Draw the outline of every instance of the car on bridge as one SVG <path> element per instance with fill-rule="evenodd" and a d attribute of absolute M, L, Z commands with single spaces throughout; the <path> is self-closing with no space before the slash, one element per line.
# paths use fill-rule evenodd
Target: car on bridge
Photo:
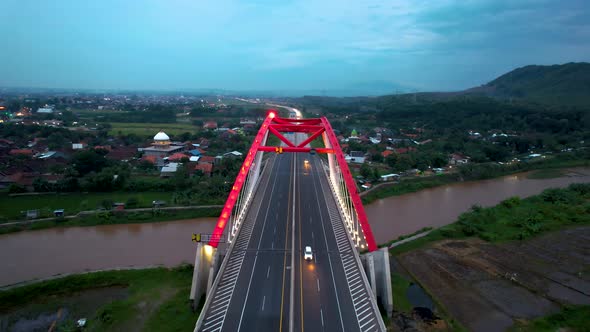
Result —
<path fill-rule="evenodd" d="M 304 259 L 308 261 L 309 261 L 313 260 L 313 256 L 311 247 L 310 246 L 306 246 L 305 248 L 304 255 Z"/>

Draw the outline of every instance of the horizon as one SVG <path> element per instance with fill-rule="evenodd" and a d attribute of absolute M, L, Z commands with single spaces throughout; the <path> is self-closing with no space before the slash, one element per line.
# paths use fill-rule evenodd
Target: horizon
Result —
<path fill-rule="evenodd" d="M 389 94 L 398 92 L 459 91 L 484 84 L 514 69 L 528 65 L 547 65 L 590 61 L 590 23 L 586 21 L 590 8 L 583 1 L 573 0 L 562 3 L 546 0 L 541 3 L 528 1 L 516 4 L 506 1 L 483 0 L 465 3 L 450 0 L 433 4 L 404 0 L 391 2 L 376 1 L 360 4 L 353 1 L 289 1 L 279 4 L 263 0 L 242 1 L 226 0 L 211 4 L 194 3 L 187 0 L 165 3 L 154 0 L 137 5 L 121 4 L 114 0 L 82 5 L 72 0 L 57 0 L 51 3 L 35 3 L 31 0 L 0 3 L 0 29 L 6 37 L 0 70 L 3 88 L 71 90 L 182 92 L 205 90 L 219 90 L 231 92 L 296 94 L 313 91 L 326 94 Z"/>

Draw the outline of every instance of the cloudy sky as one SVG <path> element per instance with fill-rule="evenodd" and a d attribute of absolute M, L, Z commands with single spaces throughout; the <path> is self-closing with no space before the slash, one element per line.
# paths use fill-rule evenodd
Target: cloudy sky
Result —
<path fill-rule="evenodd" d="M 282 90 L 337 89 L 384 84 L 398 84 L 422 91 L 463 89 L 484 83 L 514 68 L 529 64 L 551 64 L 590 60 L 590 2 L 584 0 L 302 0 L 0 0 L 0 86 L 29 87 L 135 89 L 175 89 L 214 88 L 248 90 Z"/>

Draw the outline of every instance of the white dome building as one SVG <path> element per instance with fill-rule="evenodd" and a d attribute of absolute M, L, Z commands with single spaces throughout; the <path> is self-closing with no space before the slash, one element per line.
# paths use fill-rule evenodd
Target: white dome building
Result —
<path fill-rule="evenodd" d="M 154 145 L 159 145 L 157 146 L 166 145 L 170 145 L 170 139 L 168 135 L 162 131 L 160 131 L 155 135 L 153 139 L 154 141 Z"/>
<path fill-rule="evenodd" d="M 153 138 L 153 143 L 148 147 L 137 149 L 141 152 L 143 152 L 144 156 L 156 156 L 160 160 L 166 157 L 173 155 L 174 153 L 181 152 L 185 149 L 184 145 L 180 143 L 171 142 L 170 138 L 167 134 L 160 130 Z"/>

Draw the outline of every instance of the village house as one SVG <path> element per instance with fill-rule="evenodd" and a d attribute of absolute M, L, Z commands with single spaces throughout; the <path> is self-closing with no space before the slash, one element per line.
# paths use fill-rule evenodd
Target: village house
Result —
<path fill-rule="evenodd" d="M 345 160 L 349 163 L 354 163 L 363 164 L 365 161 L 365 154 L 361 151 L 351 151 L 349 155 L 345 156 Z"/>
<path fill-rule="evenodd" d="M 382 158 L 386 158 L 391 155 L 395 153 L 391 150 L 387 149 L 386 150 L 381 153 L 381 155 L 384 157 Z"/>
<path fill-rule="evenodd" d="M 449 160 L 449 164 L 452 165 L 459 165 L 466 164 L 468 163 L 470 158 L 460 153 L 454 153 L 450 155 Z"/>
<path fill-rule="evenodd" d="M 400 176 L 399 174 L 392 173 L 390 174 L 381 175 L 380 179 L 382 180 L 380 181 L 392 181 L 399 180 Z"/>
<path fill-rule="evenodd" d="M 160 175 L 160 177 L 169 177 L 176 173 L 180 164 L 171 162 L 162 167 Z"/>
<path fill-rule="evenodd" d="M 201 171 L 205 176 L 209 177 L 212 175 L 213 165 L 213 164 L 208 163 L 204 163 L 198 162 L 196 166 L 195 164 L 194 170 L 197 171 Z"/>
<path fill-rule="evenodd" d="M 203 128 L 206 129 L 213 130 L 217 129 L 217 122 L 215 121 L 206 121 L 205 123 L 204 121 Z"/>

